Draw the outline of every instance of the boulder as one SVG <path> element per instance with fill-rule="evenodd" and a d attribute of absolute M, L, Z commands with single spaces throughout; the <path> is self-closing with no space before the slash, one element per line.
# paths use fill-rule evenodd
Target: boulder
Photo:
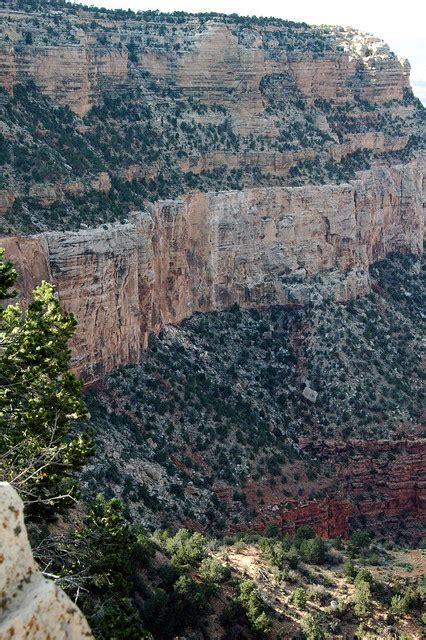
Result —
<path fill-rule="evenodd" d="M 311 388 L 307 386 L 303 390 L 302 394 L 304 398 L 305 398 L 312 403 L 316 402 L 318 396 L 318 392 Z"/>
<path fill-rule="evenodd" d="M 0 539 L 0 638 L 24 638 L 28 640 L 81 640 L 93 638 L 88 623 L 78 608 L 62 590 L 51 580 L 44 578 L 33 557 L 24 522 L 22 501 L 14 489 L 7 483 L 1 482 L 0 487 L 0 526 L 2 533 Z"/>

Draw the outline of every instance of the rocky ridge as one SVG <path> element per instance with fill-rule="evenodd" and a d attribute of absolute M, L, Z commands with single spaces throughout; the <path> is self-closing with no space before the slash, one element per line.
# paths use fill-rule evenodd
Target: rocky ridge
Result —
<path fill-rule="evenodd" d="M 163 75 L 170 78 L 187 93 L 211 99 L 235 103 L 235 96 L 244 91 L 244 101 L 236 107 L 253 114 L 263 110 L 259 84 L 264 75 L 281 74 L 288 77 L 287 85 L 313 101 L 313 96 L 344 102 L 358 92 L 361 99 L 382 102 L 403 98 L 403 87 L 409 88 L 409 62 L 398 59 L 380 39 L 351 29 L 320 27 L 310 27 L 306 24 L 281 21 L 263 26 L 261 22 L 250 18 L 234 21 L 224 16 L 206 18 L 188 14 L 182 21 L 158 14 L 151 19 L 143 14 L 121 19 L 116 15 L 109 16 L 101 10 L 95 13 L 65 6 L 46 15 L 43 21 L 34 13 L 21 13 L 5 8 L 0 11 L 4 22 L 1 79 L 5 87 L 11 91 L 17 83 L 29 77 L 56 102 L 68 106 L 80 115 L 84 115 L 97 100 L 104 87 L 128 79 L 133 61 L 154 75 Z M 50 42 L 46 46 L 44 37 L 49 28 Z M 70 29 L 65 31 L 66 20 Z"/>

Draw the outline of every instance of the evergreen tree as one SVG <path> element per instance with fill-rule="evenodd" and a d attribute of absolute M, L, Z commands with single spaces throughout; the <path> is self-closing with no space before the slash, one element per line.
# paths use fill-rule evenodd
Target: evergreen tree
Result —
<path fill-rule="evenodd" d="M 305 588 L 300 586 L 295 589 L 291 597 L 292 602 L 298 609 L 303 610 L 306 608 L 307 602 L 307 595 L 306 590 Z"/>
<path fill-rule="evenodd" d="M 240 592 L 239 601 L 242 605 L 245 611 L 246 616 L 251 628 L 256 632 L 262 635 L 267 634 L 271 629 L 271 622 L 267 613 L 267 609 L 260 592 L 255 583 L 251 580 L 248 579 L 241 582 L 240 587 Z"/>
<path fill-rule="evenodd" d="M 51 513 L 71 504 L 77 494 L 77 484 L 74 475 L 92 452 L 93 444 L 87 433 L 72 433 L 72 421 L 85 416 L 86 412 L 81 396 L 81 383 L 69 369 L 70 357 L 68 342 L 75 332 L 76 322 L 72 314 L 62 313 L 52 285 L 44 282 L 33 291 L 33 301 L 24 312 L 19 304 L 10 304 L 0 309 L 0 477 L 15 486 L 26 503 L 28 513 L 32 515 Z M 10 295 L 10 289 L 16 278 L 16 272 L 11 264 L 4 261 L 4 251 L 0 252 L 0 299 L 7 299 Z"/>
<path fill-rule="evenodd" d="M 370 612 L 371 608 L 371 601 L 372 601 L 370 584 L 364 580 L 360 580 L 355 587 L 355 605 L 354 609 L 357 616 L 365 616 Z"/>
<path fill-rule="evenodd" d="M 10 298 L 15 297 L 16 293 L 15 291 L 11 291 L 10 289 L 14 284 L 17 277 L 17 273 L 13 266 L 11 262 L 4 260 L 5 249 L 0 247 L 0 300 L 4 300 Z"/>
<path fill-rule="evenodd" d="M 71 552 L 68 557 L 72 559 L 65 572 L 78 577 L 76 584 L 80 583 L 85 588 L 80 592 L 74 588 L 69 589 L 71 595 L 75 597 L 80 593 L 78 603 L 86 615 L 92 630 L 97 638 L 107 638 L 135 640 L 148 637 L 132 599 L 134 588 L 134 575 L 142 560 L 152 556 L 153 548 L 142 535 L 138 535 L 125 519 L 120 501 L 116 499 L 108 501 L 100 494 L 89 508 L 84 527 L 75 533 L 74 540 L 69 546 Z"/>
<path fill-rule="evenodd" d="M 323 633 L 318 622 L 314 616 L 310 614 L 306 614 L 302 621 L 302 628 L 305 634 L 306 640 L 321 640 L 325 637 Z"/>

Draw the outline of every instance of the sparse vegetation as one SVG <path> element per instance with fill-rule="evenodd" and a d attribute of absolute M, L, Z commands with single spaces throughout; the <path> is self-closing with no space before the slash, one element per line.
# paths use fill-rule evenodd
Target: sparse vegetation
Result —
<path fill-rule="evenodd" d="M 343 283 L 347 274 L 323 271 L 309 281 L 303 276 L 279 276 L 293 305 L 257 310 L 233 306 L 225 311 L 195 315 L 177 327 L 169 326 L 153 337 L 139 363 L 116 369 L 81 396 L 81 384 L 71 371 L 68 343 L 76 328 L 73 316 L 62 312 L 52 284 L 38 286 L 27 309 L 7 304 L 18 274 L 0 251 L 0 474 L 19 489 L 24 499 L 34 554 L 42 570 L 69 593 L 86 615 L 96 638 L 119 640 L 198 638 L 225 640 L 269 638 L 317 640 L 339 638 L 418 640 L 425 631 L 424 539 L 409 499 L 406 510 L 389 494 L 402 467 L 421 480 L 416 449 L 425 394 L 422 361 L 423 276 L 416 256 L 393 254 L 371 266 L 372 294 L 337 306 L 332 288 Z M 399 99 L 374 101 L 374 88 L 380 87 L 380 65 L 392 64 L 396 57 L 370 42 L 361 55 L 356 31 L 269 18 L 203 13 L 115 10 L 84 7 L 60 0 L 1 0 L 0 44 L 24 60 L 46 46 L 81 51 L 88 42 L 99 57 L 95 83 L 87 95 L 93 106 L 81 115 L 42 94 L 27 69 L 13 89 L 0 88 L 1 233 L 72 229 L 127 220 L 128 211 L 149 209 L 149 203 L 193 191 L 226 190 L 271 185 L 295 186 L 348 181 L 372 165 L 411 161 L 424 145 L 424 108 L 407 87 Z M 200 78 L 187 86 L 178 73 L 181 63 L 220 22 L 239 58 L 237 78 Z M 334 59 L 339 67 L 344 50 L 352 56 L 355 68 L 334 101 L 304 94 L 292 65 L 308 54 L 310 64 Z M 105 54 L 123 62 L 123 77 L 104 79 L 99 61 Z M 243 73 L 248 50 L 270 71 L 258 81 Z M 93 434 L 87 431 L 86 402 Z M 78 498 L 79 509 L 68 512 Z M 303 395 L 308 387 L 318 395 Z"/>
<path fill-rule="evenodd" d="M 49 12 L 41 11 L 41 3 L 34 1 L 2 0 L 0 7 L 29 11 L 28 20 L 15 21 L 4 14 L 0 42 L 8 43 L 8 25 L 18 30 L 15 48 L 23 53 L 30 47 L 73 45 L 89 42 L 110 54 L 128 54 L 128 79 L 112 80 L 106 91 L 102 79 L 92 108 L 82 118 L 41 94 L 32 80 L 15 86 L 13 95 L 0 89 L 0 117 L 6 125 L 0 136 L 0 163 L 3 175 L 0 190 L 6 186 L 14 195 L 6 215 L 0 217 L 0 232 L 76 229 L 82 224 L 93 226 L 126 219 L 129 211 L 144 209 L 148 202 L 177 196 L 188 191 L 226 190 L 260 186 L 319 184 L 352 180 L 358 171 L 369 168 L 372 162 L 390 163 L 410 160 L 424 144 L 423 126 L 424 108 L 406 88 L 402 99 L 378 104 L 359 97 L 359 78 L 347 80 L 347 101 L 316 98 L 312 104 L 294 80 L 292 73 L 284 70 L 264 75 L 258 89 L 247 84 L 250 90 L 240 93 L 246 79 L 236 85 L 217 82 L 214 101 L 199 88 L 189 92 L 172 73 L 159 73 L 149 65 L 149 54 L 170 56 L 172 67 L 196 46 L 195 32 L 203 33 L 213 23 L 225 23 L 242 53 L 255 42 L 266 59 L 280 61 L 283 52 L 291 59 L 308 52 L 316 58 L 342 55 L 342 41 L 348 48 L 351 36 L 335 28 L 317 27 L 283 20 L 208 13 L 193 15 L 177 12 L 166 14 L 156 11 L 113 11 L 88 7 L 78 15 L 78 6 L 57 0 L 49 3 Z M 253 120 L 241 129 L 235 104 L 243 99 L 259 103 L 261 122 L 268 122 L 267 128 Z M 369 148 L 372 133 L 382 132 L 386 143 Z M 110 183 L 99 187 L 99 173 L 109 173 Z"/>
<path fill-rule="evenodd" d="M 423 379 L 420 367 L 420 331 L 418 320 L 423 304 L 422 278 L 412 257 L 395 256 L 370 268 L 375 291 L 370 297 L 350 302 L 344 307 L 325 300 L 301 309 L 242 310 L 237 307 L 218 313 L 197 315 L 177 327 L 166 328 L 159 337 L 151 337 L 150 348 L 142 357 L 141 363 L 114 371 L 101 389 L 86 394 L 92 422 L 100 440 L 98 460 L 85 474 L 85 495 L 98 492 L 100 486 L 123 500 L 133 516 L 150 526 L 194 519 L 201 527 L 218 531 L 228 523 L 239 526 L 251 523 L 258 513 L 274 522 L 271 506 L 280 503 L 280 509 L 294 508 L 298 501 L 320 500 L 344 484 L 351 456 L 364 454 L 362 446 L 350 443 L 358 437 L 388 440 L 388 450 L 369 454 L 365 473 L 392 474 L 394 456 L 401 451 L 398 439 L 402 422 L 413 434 L 420 415 Z M 293 562 L 304 561 L 320 564 L 324 559 L 324 547 L 312 536 L 292 550 Z M 370 534 L 366 531 L 351 538 L 350 548 L 353 559 L 370 554 Z M 347 441 L 346 448 L 339 453 L 316 447 L 317 437 Z M 134 471 L 141 463 L 161 474 L 163 489 L 157 482 L 144 481 Z M 319 392 L 316 404 L 308 403 L 302 396 L 302 376 Z M 229 502 L 213 488 L 217 482 L 229 489 Z M 352 497 L 357 502 L 371 498 L 366 482 L 365 494 Z M 301 435 L 309 440 L 302 450 L 297 446 Z M 118 460 L 110 454 L 119 450 Z M 410 535 L 408 528 L 399 535 Z"/>

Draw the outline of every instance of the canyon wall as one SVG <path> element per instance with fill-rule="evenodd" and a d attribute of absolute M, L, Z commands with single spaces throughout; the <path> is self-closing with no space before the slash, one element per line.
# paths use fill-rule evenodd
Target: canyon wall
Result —
<path fill-rule="evenodd" d="M 0 622 L 0 638 L 30 638 L 34 640 L 44 640 L 51 638 L 57 640 L 80 640 L 93 638 L 87 622 L 76 605 L 69 598 L 52 580 L 44 578 L 34 560 L 28 539 L 23 516 L 23 504 L 17 493 L 8 483 L 0 482 L 0 516 L 2 533 L 0 539 L 0 589 L 1 599 Z"/>
<path fill-rule="evenodd" d="M 98 100 L 101 93 L 127 77 L 127 64 L 128 56 L 127 49 L 109 49 L 105 47 L 91 47 L 74 45 L 50 46 L 16 46 L 8 45 L 0 48 L 0 83 L 11 92 L 16 84 L 32 80 L 43 93 L 62 106 L 67 106 L 80 116 L 84 115 Z"/>
<path fill-rule="evenodd" d="M 142 209 L 145 200 L 154 201 L 190 192 L 342 183 L 377 163 L 388 166 L 412 160 L 424 141 L 423 109 L 410 90 L 408 62 L 397 57 L 382 40 L 350 28 L 310 25 L 281 20 L 232 16 L 91 11 L 72 5 L 53 11 L 16 11 L 21 5 L 13 0 L 0 10 L 0 150 L 5 178 L 0 184 L 0 233 L 33 233 L 48 230 L 79 229 L 81 224 L 91 227 L 127 217 L 129 211 Z M 57 109 L 58 105 L 69 107 L 71 112 Z"/>
<path fill-rule="evenodd" d="M 261 151 L 256 153 L 252 152 L 239 153 L 223 152 L 208 153 L 202 156 L 190 156 L 178 160 L 178 164 L 182 170 L 186 172 L 190 171 L 196 174 L 205 171 L 210 171 L 224 166 L 235 169 L 242 167 L 256 167 L 265 172 L 280 176 L 286 176 L 292 166 L 301 161 L 315 159 L 318 152 L 311 147 L 298 151 L 283 153 Z M 403 149 L 408 141 L 407 136 L 387 136 L 380 132 L 370 132 L 368 133 L 351 135 L 345 143 L 331 145 L 326 149 L 330 159 L 340 162 L 342 158 L 358 150 L 374 150 L 384 152 L 397 151 Z M 139 171 L 135 168 L 132 176 L 142 174 L 143 168 L 139 167 Z"/>
<path fill-rule="evenodd" d="M 292 29 L 291 35 L 296 37 L 296 46 L 284 46 L 280 39 L 280 28 L 272 26 L 243 28 L 216 20 L 204 22 L 194 18 L 185 25 L 147 37 L 153 25 L 136 20 L 97 22 L 91 34 L 89 27 L 94 18 L 90 15 L 68 16 L 73 23 L 72 44 L 64 38 L 53 45 L 44 43 L 46 34 L 10 12 L 2 11 L 9 42 L 0 45 L 0 82 L 10 92 L 17 83 L 31 79 L 47 95 L 61 105 L 67 105 L 79 115 L 85 114 L 98 100 L 101 91 L 121 82 L 131 82 L 127 45 L 137 42 L 140 50 L 133 61 L 136 66 L 148 71 L 155 77 L 168 78 L 184 91 L 209 103 L 216 102 L 231 105 L 241 116 L 241 126 L 247 131 L 256 126 L 249 119 L 263 111 L 263 102 L 259 84 L 265 75 L 277 74 L 282 76 L 284 91 L 296 91 L 313 102 L 315 97 L 340 101 L 351 100 L 356 93 L 363 100 L 382 102 L 402 99 L 404 87 L 409 87 L 409 64 L 393 55 L 380 39 L 342 29 L 301 27 Z M 316 38 L 325 39 L 328 49 L 316 51 L 306 44 Z M 35 44 L 28 44 L 24 38 L 27 28 L 34 32 Z M 56 37 L 51 26 L 48 41 Z"/>
<path fill-rule="evenodd" d="M 292 51 L 289 47 L 281 46 L 279 29 L 238 30 L 234 26 L 211 21 L 206 24 L 206 28 L 198 33 L 190 49 L 180 54 L 164 51 L 147 51 L 138 55 L 138 62 L 153 74 L 171 78 L 188 93 L 204 97 L 205 101 L 231 104 L 244 115 L 245 123 L 249 114 L 260 113 L 263 109 L 260 84 L 263 77 L 272 74 L 281 75 L 283 83 L 282 87 L 285 92 L 294 90 L 313 101 L 314 97 L 345 102 L 353 98 L 357 92 L 361 99 L 382 102 L 402 98 L 403 88 L 409 86 L 410 66 L 406 60 L 400 60 L 389 52 L 389 48 L 379 39 L 363 34 L 362 41 L 365 47 L 357 49 L 352 38 L 347 36 L 344 30 L 329 34 L 334 43 L 331 50 L 319 53 L 308 47 L 303 51 Z M 302 38 L 303 27 L 299 34 Z"/>
<path fill-rule="evenodd" d="M 220 310 L 235 303 L 255 307 L 306 302 L 310 295 L 309 283 L 315 281 L 325 296 L 341 301 L 369 292 L 368 265 L 392 251 L 420 253 L 422 238 L 422 189 L 423 161 L 419 160 L 392 168 L 376 167 L 361 173 L 355 181 L 337 185 L 291 187 L 270 187 L 224 192 L 192 193 L 175 200 L 156 202 L 145 212 L 133 212 L 126 224 L 115 224 L 74 232 L 50 232 L 33 236 L 9 236 L 0 238 L 0 244 L 19 272 L 23 300 L 27 301 L 34 285 L 44 278 L 55 282 L 63 308 L 76 314 L 79 326 L 73 345 L 73 367 L 88 383 L 96 380 L 116 366 L 137 361 L 150 333 L 160 331 L 165 324 L 177 323 L 198 311 Z"/>

